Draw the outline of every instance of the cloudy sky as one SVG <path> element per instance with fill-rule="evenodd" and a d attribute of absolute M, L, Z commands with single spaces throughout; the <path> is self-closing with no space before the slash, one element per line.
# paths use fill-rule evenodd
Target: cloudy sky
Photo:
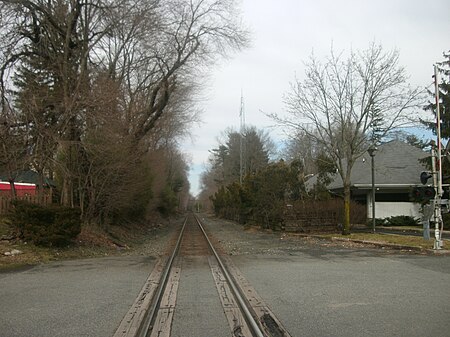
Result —
<path fill-rule="evenodd" d="M 260 111 L 281 113 L 285 110 L 282 101 L 283 94 L 288 91 L 290 82 L 296 77 L 301 79 L 304 71 L 303 63 L 313 53 L 317 58 L 322 59 L 329 54 L 332 44 L 335 51 L 343 51 L 367 49 L 372 42 L 382 45 L 385 50 L 397 49 L 400 53 L 400 64 L 405 67 L 412 85 L 424 87 L 432 84 L 433 64 L 443 60 L 442 52 L 450 49 L 450 0 L 444 0 L 278 0 L 242 0 L 241 5 L 243 22 L 252 31 L 252 43 L 251 47 L 227 60 L 221 62 L 212 69 L 204 94 L 204 100 L 199 106 L 203 110 L 202 123 L 193 129 L 193 139 L 185 142 L 182 149 L 191 156 L 191 169 L 190 173 L 191 193 L 195 196 L 199 191 L 199 176 L 207 164 L 208 151 L 217 145 L 217 137 L 228 127 L 239 128 L 239 115 L 241 92 L 243 92 L 246 120 L 247 124 L 267 129 L 275 140 L 280 141 L 282 132 L 271 127 L 273 123 Z"/>

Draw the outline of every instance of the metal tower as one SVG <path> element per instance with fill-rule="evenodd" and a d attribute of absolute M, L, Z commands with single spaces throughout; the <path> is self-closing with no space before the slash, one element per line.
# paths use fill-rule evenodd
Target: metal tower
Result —
<path fill-rule="evenodd" d="M 246 155 L 245 157 L 246 152 L 245 131 L 245 117 L 244 102 L 242 90 L 241 91 L 241 96 L 240 111 L 239 116 L 240 114 L 240 184 L 242 185 L 244 174 L 245 176 L 246 167 L 245 162 Z"/>

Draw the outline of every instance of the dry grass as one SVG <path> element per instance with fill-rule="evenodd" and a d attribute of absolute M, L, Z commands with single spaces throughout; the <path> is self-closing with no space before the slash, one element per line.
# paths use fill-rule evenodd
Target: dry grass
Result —
<path fill-rule="evenodd" d="M 327 236 L 342 238 L 347 238 L 353 240 L 358 240 L 371 242 L 391 244 L 421 248 L 426 249 L 433 249 L 434 239 L 425 240 L 421 237 L 410 236 L 406 236 L 390 234 L 384 234 L 362 233 L 355 233 L 346 236 L 338 235 L 329 235 Z"/>
<path fill-rule="evenodd" d="M 91 245 L 87 246 L 79 245 L 75 245 L 63 248 L 54 248 L 38 247 L 34 245 L 19 241 L 0 241 L 0 270 L 12 270 L 17 268 L 51 262 L 49 261 L 63 260 L 77 258 L 85 258 L 111 255 L 115 254 L 116 249 L 106 246 Z M 20 251 L 23 253 L 13 256 L 5 256 L 4 252 L 10 252 L 15 249 Z"/>

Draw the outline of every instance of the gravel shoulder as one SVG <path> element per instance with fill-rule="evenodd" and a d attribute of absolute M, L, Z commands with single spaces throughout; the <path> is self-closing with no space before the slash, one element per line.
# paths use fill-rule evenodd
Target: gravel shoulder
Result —
<path fill-rule="evenodd" d="M 334 241 L 316 236 L 303 236 L 268 230 L 263 230 L 253 227 L 247 228 L 233 222 L 216 218 L 210 215 L 202 214 L 201 218 L 207 225 L 207 229 L 221 245 L 226 254 L 233 255 L 293 255 L 300 253 L 315 256 L 321 256 L 325 254 L 330 254 L 332 248 L 332 254 L 339 253 L 344 255 L 348 253 L 369 254 L 376 254 L 383 255 L 397 253 L 416 254 L 421 252 L 405 250 L 401 251 L 392 249 L 388 247 L 382 248 L 376 245 L 358 242 L 344 240 L 340 241 Z"/>

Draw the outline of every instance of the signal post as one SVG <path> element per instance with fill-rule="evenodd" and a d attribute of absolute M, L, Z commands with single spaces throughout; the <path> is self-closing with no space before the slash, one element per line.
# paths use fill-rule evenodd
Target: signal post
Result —
<path fill-rule="evenodd" d="M 441 131 L 440 106 L 439 89 L 439 81 L 438 76 L 439 74 L 437 64 L 434 67 L 435 95 L 436 101 L 436 124 L 437 144 L 432 147 L 432 167 L 433 185 L 436 191 L 436 196 L 434 200 L 434 210 L 435 232 L 434 250 L 442 249 L 443 245 L 441 237 L 441 231 L 443 230 L 442 209 L 442 197 L 443 193 L 442 184 L 442 154 Z"/>

